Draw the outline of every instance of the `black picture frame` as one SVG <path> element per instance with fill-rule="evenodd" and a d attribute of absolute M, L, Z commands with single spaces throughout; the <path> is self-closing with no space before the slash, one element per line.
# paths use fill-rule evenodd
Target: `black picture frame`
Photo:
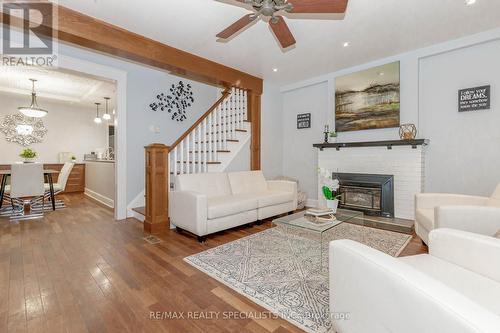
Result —
<path fill-rule="evenodd" d="M 311 128 L 311 113 L 305 113 L 303 114 L 298 114 L 297 117 L 297 129 L 307 129 Z"/>
<path fill-rule="evenodd" d="M 464 89 L 458 90 L 458 112 L 466 112 L 483 110 L 487 110 L 491 109 L 491 85 L 487 85 L 483 86 Z"/>

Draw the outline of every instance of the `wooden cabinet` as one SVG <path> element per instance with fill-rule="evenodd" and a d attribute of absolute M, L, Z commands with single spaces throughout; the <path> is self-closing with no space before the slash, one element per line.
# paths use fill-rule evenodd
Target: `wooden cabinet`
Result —
<path fill-rule="evenodd" d="M 73 193 L 84 192 L 85 188 L 85 164 L 74 163 L 75 164 L 71 172 L 67 182 L 66 187 L 65 193 Z M 58 170 L 59 172 L 62 168 L 64 164 L 44 164 L 44 169 Z M 10 165 L 0 165 L 0 170 L 10 170 Z M 58 175 L 54 175 L 53 178 L 55 184 L 58 180 Z"/>
<path fill-rule="evenodd" d="M 85 164 L 74 163 L 75 164 L 71 172 L 67 182 L 66 187 L 65 193 L 71 193 L 84 192 L 85 188 Z M 64 164 L 44 164 L 44 168 L 47 169 L 61 170 Z M 58 176 L 54 176 L 54 182 L 58 182 Z"/>

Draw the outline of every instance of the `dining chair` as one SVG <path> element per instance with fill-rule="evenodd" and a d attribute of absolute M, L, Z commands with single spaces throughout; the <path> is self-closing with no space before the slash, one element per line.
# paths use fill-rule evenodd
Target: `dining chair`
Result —
<path fill-rule="evenodd" d="M 43 197 L 45 192 L 44 187 L 44 182 L 43 165 L 38 163 L 29 164 L 15 164 L 11 165 L 11 177 L 10 194 L 12 209 L 21 216 L 24 216 L 24 206 L 25 202 L 24 199 L 42 197 L 42 205 L 44 205 Z"/>
<path fill-rule="evenodd" d="M 68 162 L 66 162 L 63 166 L 58 176 L 58 180 L 57 183 L 53 184 L 54 191 L 54 195 L 60 194 L 61 193 L 65 190 L 69 176 L 74 166 L 74 163 Z M 50 189 L 50 185 L 46 183 L 44 185 L 46 193 L 51 190 Z M 48 194 L 50 198 L 50 193 L 48 193 Z"/>
<path fill-rule="evenodd" d="M 59 174 L 57 183 L 53 183 L 54 195 L 55 196 L 65 191 L 68 180 L 75 163 L 66 162 L 63 166 Z M 44 185 L 45 192 L 43 198 L 39 198 L 33 201 L 32 208 L 39 209 L 41 205 L 44 200 L 50 201 L 50 184 L 46 183 Z M 60 201 L 56 201 L 56 206 L 59 208 L 63 208 L 65 207 L 64 203 Z"/>

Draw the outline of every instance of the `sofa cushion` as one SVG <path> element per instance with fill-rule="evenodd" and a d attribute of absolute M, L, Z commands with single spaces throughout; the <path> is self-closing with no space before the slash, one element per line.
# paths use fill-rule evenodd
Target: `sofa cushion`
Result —
<path fill-rule="evenodd" d="M 425 229 L 429 230 L 433 230 L 434 228 L 434 209 L 417 209 L 416 212 L 416 219 Z"/>
<path fill-rule="evenodd" d="M 428 255 L 417 255 L 408 257 L 398 258 L 425 274 L 441 282 L 445 285 L 451 288 L 485 308 L 500 316 L 500 284 L 493 280 L 438 258 Z"/>
<path fill-rule="evenodd" d="M 238 195 L 221 196 L 208 198 L 208 219 L 214 219 L 237 214 L 248 211 L 258 209 L 258 200 L 255 195 L 243 194 L 236 194 Z"/>
<path fill-rule="evenodd" d="M 292 192 L 274 191 L 266 191 L 257 194 L 258 200 L 258 204 L 259 208 L 283 204 L 284 203 L 290 202 L 294 200 L 294 195 Z"/>
<path fill-rule="evenodd" d="M 246 171 L 240 172 L 228 173 L 228 176 L 231 188 L 233 194 L 250 193 L 259 193 L 267 191 L 267 183 L 261 171 Z"/>
<path fill-rule="evenodd" d="M 191 191 L 205 194 L 208 198 L 213 197 L 218 197 L 231 195 L 231 190 L 228 177 L 226 173 L 202 173 L 198 174 L 190 174 L 178 175 L 175 182 L 177 191 Z"/>

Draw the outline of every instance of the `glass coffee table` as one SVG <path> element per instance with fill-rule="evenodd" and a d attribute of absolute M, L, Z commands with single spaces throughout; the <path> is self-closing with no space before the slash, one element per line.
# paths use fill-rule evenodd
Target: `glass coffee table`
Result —
<path fill-rule="evenodd" d="M 343 209 L 338 209 L 335 215 L 336 219 L 335 221 L 325 224 L 318 225 L 308 220 L 305 216 L 306 211 L 304 211 L 283 217 L 273 220 L 273 224 L 279 227 L 287 233 L 298 234 L 311 234 L 313 238 L 319 241 L 320 262 L 321 270 L 323 270 L 324 252 L 329 251 L 324 248 L 324 242 L 329 239 L 326 235 L 335 228 L 344 223 L 351 223 L 362 226 L 364 222 L 364 215 L 362 212 Z"/>

